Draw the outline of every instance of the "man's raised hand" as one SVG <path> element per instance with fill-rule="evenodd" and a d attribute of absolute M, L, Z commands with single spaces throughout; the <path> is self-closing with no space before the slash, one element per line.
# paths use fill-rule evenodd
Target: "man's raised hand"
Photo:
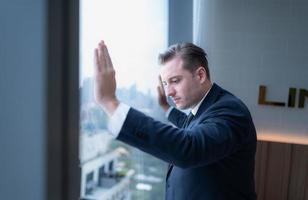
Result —
<path fill-rule="evenodd" d="M 108 50 L 103 40 L 98 45 L 98 46 L 95 50 L 94 60 L 95 66 L 95 70 L 94 79 L 95 77 L 94 86 L 95 101 L 110 115 L 112 115 L 116 109 L 119 104 L 119 102 L 117 99 L 115 94 L 116 88 L 115 70 L 114 70 L 112 62 L 108 52 Z"/>
<path fill-rule="evenodd" d="M 159 80 L 158 81 L 159 83 L 157 87 L 158 97 L 158 101 L 159 105 L 163 108 L 164 111 L 167 111 L 168 110 L 170 106 L 168 102 L 167 103 L 167 98 L 165 94 L 164 87 L 162 83 L 161 76 L 159 76 Z"/>

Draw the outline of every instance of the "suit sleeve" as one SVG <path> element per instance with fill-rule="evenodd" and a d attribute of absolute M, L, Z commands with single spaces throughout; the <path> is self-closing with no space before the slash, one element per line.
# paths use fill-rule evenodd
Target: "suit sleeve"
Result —
<path fill-rule="evenodd" d="M 209 164 L 223 158 L 237 150 L 242 144 L 250 140 L 253 134 L 249 130 L 249 122 L 244 114 L 232 114 L 232 112 L 219 111 L 211 114 L 212 117 L 206 118 L 191 129 L 182 129 L 165 124 L 155 120 L 132 108 L 128 111 L 128 114 L 117 139 L 126 143 L 163 160 L 179 167 L 186 168 Z"/>

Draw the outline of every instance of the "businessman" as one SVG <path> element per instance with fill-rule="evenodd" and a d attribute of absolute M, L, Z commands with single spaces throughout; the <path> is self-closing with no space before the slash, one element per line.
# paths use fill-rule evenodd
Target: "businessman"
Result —
<path fill-rule="evenodd" d="M 159 88 L 159 102 L 165 111 L 169 121 L 175 125 L 173 126 L 157 121 L 127 105 L 120 103 L 115 94 L 116 86 L 115 72 L 105 44 L 101 41 L 95 51 L 95 98 L 97 102 L 108 114 L 110 118 L 109 129 L 115 138 L 165 161 L 170 163 L 166 178 L 166 200 L 256 200 L 254 181 L 254 168 L 256 145 L 256 133 L 254 125 L 247 107 L 236 97 L 216 84 L 211 82 L 206 53 L 199 47 L 190 43 L 182 43 L 171 46 L 166 52 L 160 54 L 159 59 L 162 66 L 160 72 L 161 81 L 163 86 Z M 170 107 L 166 101 L 165 94 L 173 100 L 176 108 Z M 177 109 L 190 109 L 189 116 Z"/>

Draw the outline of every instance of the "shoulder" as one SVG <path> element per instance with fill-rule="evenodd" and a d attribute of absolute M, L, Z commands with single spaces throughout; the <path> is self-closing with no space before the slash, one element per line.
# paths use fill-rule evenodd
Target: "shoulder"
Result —
<path fill-rule="evenodd" d="M 204 115 L 208 118 L 218 117 L 222 119 L 225 118 L 240 120 L 251 120 L 251 115 L 248 108 L 247 107 L 243 102 L 243 101 L 228 91 L 223 89 L 221 89 L 217 99 L 209 107 Z"/>

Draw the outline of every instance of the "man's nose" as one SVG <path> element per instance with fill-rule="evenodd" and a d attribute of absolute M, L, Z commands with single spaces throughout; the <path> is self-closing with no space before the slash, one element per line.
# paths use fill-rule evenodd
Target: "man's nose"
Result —
<path fill-rule="evenodd" d="M 167 86 L 166 88 L 166 92 L 167 96 L 174 97 L 175 95 L 175 91 L 174 87 L 170 86 Z"/>

